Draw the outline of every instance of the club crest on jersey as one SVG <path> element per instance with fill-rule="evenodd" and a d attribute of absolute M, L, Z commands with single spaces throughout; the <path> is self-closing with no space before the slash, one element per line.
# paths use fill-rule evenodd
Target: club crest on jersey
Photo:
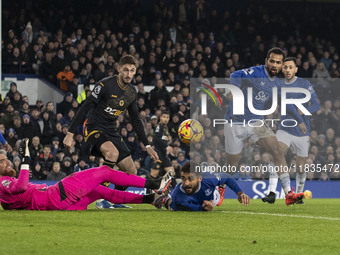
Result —
<path fill-rule="evenodd" d="M 208 196 L 212 194 L 212 190 L 209 189 L 205 190 L 206 197 L 207 196 Z"/>
<path fill-rule="evenodd" d="M 123 106 L 124 105 L 124 101 L 122 100 L 119 101 L 119 106 Z"/>
<path fill-rule="evenodd" d="M 9 188 L 9 186 L 12 181 L 7 180 L 3 180 L 2 183 L 2 185 L 8 188 Z"/>

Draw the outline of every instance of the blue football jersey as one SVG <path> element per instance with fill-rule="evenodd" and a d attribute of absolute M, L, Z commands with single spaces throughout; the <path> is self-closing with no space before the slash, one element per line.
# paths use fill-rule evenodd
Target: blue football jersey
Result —
<path fill-rule="evenodd" d="M 234 123 L 239 122 L 248 121 L 252 119 L 263 119 L 264 117 L 259 115 L 253 114 L 249 109 L 247 100 L 248 96 L 247 87 L 253 87 L 252 96 L 252 100 L 254 108 L 258 110 L 266 110 L 271 107 L 272 97 L 272 87 L 280 87 L 280 80 L 276 77 L 270 78 L 267 73 L 264 65 L 260 66 L 256 66 L 245 69 L 239 70 L 232 73 L 230 79 L 230 83 L 238 87 L 242 90 L 244 97 L 245 109 L 244 115 L 233 115 L 233 105 L 232 101 L 229 102 L 229 106 L 225 115 L 225 119 L 230 121 L 231 119 Z"/>
<path fill-rule="evenodd" d="M 216 187 L 220 185 L 225 184 L 237 194 L 241 190 L 234 178 L 233 178 L 228 174 L 219 174 L 215 173 L 213 174 L 207 173 L 209 174 L 204 175 L 201 182 L 197 192 L 192 195 L 187 195 L 182 187 L 181 183 L 176 186 L 174 190 L 170 193 L 172 200 L 170 207 L 175 211 L 203 211 L 202 205 L 204 200 L 214 200 L 214 192 Z"/>
<path fill-rule="evenodd" d="M 298 115 L 296 106 L 294 106 L 295 110 L 291 111 L 287 110 L 287 114 L 281 116 L 280 124 L 279 125 L 279 129 L 284 131 L 292 135 L 297 136 L 310 136 L 310 116 L 304 115 Z M 309 102 L 302 104 L 310 113 L 314 113 L 320 109 L 320 104 L 317 98 L 317 96 L 310 82 L 304 79 L 298 77 L 291 83 L 285 83 L 285 81 L 282 82 L 282 87 L 294 87 L 307 89 L 311 94 L 311 98 Z M 282 121 L 288 119 L 292 119 L 296 120 L 299 124 L 304 122 L 307 128 L 307 134 L 303 135 L 298 125 L 294 127 L 286 127 L 282 126 Z M 293 99 L 303 98 L 306 96 L 301 93 L 287 93 L 286 98 Z M 294 126 L 295 122 L 293 121 L 284 121 L 285 126 Z"/>

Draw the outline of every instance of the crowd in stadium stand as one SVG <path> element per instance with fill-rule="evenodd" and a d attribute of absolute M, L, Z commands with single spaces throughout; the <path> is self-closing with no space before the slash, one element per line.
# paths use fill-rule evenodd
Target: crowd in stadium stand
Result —
<path fill-rule="evenodd" d="M 190 111 L 199 106 L 199 102 L 190 96 L 190 79 L 213 77 L 227 79 L 233 71 L 263 63 L 268 49 L 277 46 L 285 50 L 288 56 L 296 56 L 299 69 L 298 76 L 306 78 L 314 78 L 313 84 L 321 104 L 321 110 L 312 117 L 311 147 L 307 163 L 330 164 L 340 163 L 340 85 L 337 79 L 340 75 L 338 48 L 337 23 L 329 22 L 338 13 L 336 8 L 323 15 L 324 9 L 320 6 L 305 8 L 285 9 L 276 4 L 280 12 L 275 11 L 273 6 L 252 6 L 223 11 L 212 8 L 208 1 L 157 1 L 152 7 L 152 13 L 144 9 L 138 1 L 90 1 L 86 4 L 81 1 L 59 1 L 66 5 L 59 9 L 56 2 L 55 8 L 36 0 L 31 8 L 19 9 L 9 3 L 2 9 L 3 27 L 2 73 L 35 74 L 62 90 L 65 94 L 63 102 L 46 102 L 39 100 L 33 105 L 26 96 L 17 91 L 17 85 L 13 82 L 7 95 L 2 95 L 0 129 L 9 144 L 15 149 L 17 141 L 25 137 L 30 137 L 33 178 L 39 180 L 58 180 L 75 171 L 79 171 L 102 164 L 102 159 L 91 157 L 85 145 L 81 131 L 75 136 L 75 145 L 70 149 L 64 148 L 62 141 L 75 114 L 89 93 L 89 86 L 105 77 L 117 74 L 117 67 L 120 57 L 129 54 L 135 56 L 139 64 L 133 83 L 138 91 L 138 108 L 150 143 L 162 109 L 169 108 L 171 115 L 169 126 L 172 138 L 168 148 L 169 156 L 176 170 L 190 158 L 197 162 L 205 161 L 209 165 L 217 164 L 224 165 L 226 157 L 223 128 L 211 128 L 211 116 L 198 116 L 204 128 L 204 141 L 195 145 L 197 152 L 190 153 L 189 148 L 179 141 L 177 131 L 179 124 L 190 117 Z M 131 153 L 140 175 L 148 175 L 150 160 L 144 148 L 139 142 L 126 116 L 120 116 L 116 124 Z M 273 164 L 271 156 L 258 148 L 249 139 L 240 164 L 251 165 L 266 165 Z M 262 179 L 269 176 L 263 173 L 237 173 L 236 177 L 242 179 Z M 320 175 L 310 173 L 307 178 L 324 180 L 338 178 L 336 171 Z M 224 91 L 218 90 L 225 107 L 216 111 L 216 116 L 223 116 L 228 104 Z M 19 170 L 20 159 L 16 150 L 8 156 L 13 160 L 14 167 Z M 294 164 L 295 157 L 289 152 L 287 156 L 288 164 Z M 81 95 L 76 94 L 80 85 L 86 90 Z M 149 93 L 143 87 L 147 85 L 155 86 Z M 309 18 L 306 23 L 304 17 L 312 17 L 318 13 L 318 19 Z"/>

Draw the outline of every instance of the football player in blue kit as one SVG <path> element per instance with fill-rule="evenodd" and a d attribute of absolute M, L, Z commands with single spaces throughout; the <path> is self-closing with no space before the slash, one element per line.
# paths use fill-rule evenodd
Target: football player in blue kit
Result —
<path fill-rule="evenodd" d="M 218 190 L 218 186 L 225 185 L 237 194 L 239 202 L 244 205 L 248 205 L 250 202 L 250 198 L 241 189 L 235 180 L 229 174 L 221 173 L 203 173 L 193 170 L 194 166 L 188 162 L 183 165 L 181 172 L 181 181 L 170 194 L 161 196 L 155 203 L 156 208 L 160 208 L 164 205 L 168 210 L 179 211 L 211 211 L 218 203 L 221 199 Z"/>
<path fill-rule="evenodd" d="M 298 193 L 303 192 L 304 186 L 306 179 L 306 173 L 304 169 L 308 155 L 310 144 L 309 138 L 310 134 L 310 116 L 304 115 L 298 108 L 294 114 L 287 112 L 287 115 L 281 115 L 280 124 L 276 136 L 283 151 L 286 152 L 291 147 L 296 155 L 296 192 Z M 287 57 L 284 61 L 282 71 L 285 77 L 282 86 L 285 87 L 294 87 L 307 89 L 311 94 L 311 99 L 303 105 L 311 113 L 317 112 L 320 108 L 320 104 L 317 98 L 317 96 L 310 82 L 306 80 L 296 76 L 298 70 L 295 57 Z M 275 193 L 277 186 L 277 174 L 274 172 L 270 173 L 269 188 L 269 194 L 263 198 L 263 202 L 274 203 L 275 201 Z M 301 98 L 305 96 L 300 93 L 288 93 L 286 97 L 289 98 Z M 293 128 L 293 121 L 289 121 L 290 118 L 294 120 L 299 124 Z M 298 200 L 295 204 L 303 204 L 303 200 Z M 285 126 L 281 124 L 284 119 L 286 124 Z"/>
<path fill-rule="evenodd" d="M 286 204 L 291 205 L 303 197 L 303 193 L 297 194 L 291 190 L 289 173 L 286 170 L 288 169 L 284 154 L 274 133 L 267 124 L 262 124 L 264 122 L 264 116 L 254 114 L 250 105 L 245 100 L 244 111 L 244 115 L 237 115 L 233 113 L 232 95 L 229 92 L 228 96 L 231 101 L 228 109 L 224 118 L 233 125 L 227 124 L 224 125 L 225 143 L 228 164 L 234 167 L 238 167 L 245 141 L 250 138 L 258 145 L 260 146 L 273 156 L 274 164 L 278 167 L 278 171 L 280 181 L 286 196 Z M 252 87 L 252 101 L 253 107 L 257 110 L 266 110 L 273 99 L 273 93 L 272 91 L 274 87 L 280 88 L 281 84 L 276 75 L 281 71 L 283 63 L 285 59 L 285 55 L 282 49 L 276 47 L 269 50 L 265 61 L 265 65 L 251 67 L 247 69 L 239 70 L 232 73 L 230 79 L 230 83 L 236 86 L 242 90 L 245 99 L 248 98 L 248 87 Z M 249 122 L 250 120 L 251 124 L 243 125 Z"/>

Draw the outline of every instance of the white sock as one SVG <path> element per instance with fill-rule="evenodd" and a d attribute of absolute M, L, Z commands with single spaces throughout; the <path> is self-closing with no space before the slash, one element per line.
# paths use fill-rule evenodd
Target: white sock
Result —
<path fill-rule="evenodd" d="M 278 179 L 278 175 L 275 170 L 270 170 L 269 177 L 269 192 L 274 192 L 274 194 L 277 188 Z"/>
<path fill-rule="evenodd" d="M 286 195 L 287 195 L 290 190 L 291 192 L 290 182 L 290 178 L 289 173 L 284 173 L 279 176 L 281 184 L 282 187 Z"/>
<path fill-rule="evenodd" d="M 302 173 L 297 173 L 296 176 L 296 193 L 300 193 L 303 192 L 306 179 L 306 172 Z"/>

